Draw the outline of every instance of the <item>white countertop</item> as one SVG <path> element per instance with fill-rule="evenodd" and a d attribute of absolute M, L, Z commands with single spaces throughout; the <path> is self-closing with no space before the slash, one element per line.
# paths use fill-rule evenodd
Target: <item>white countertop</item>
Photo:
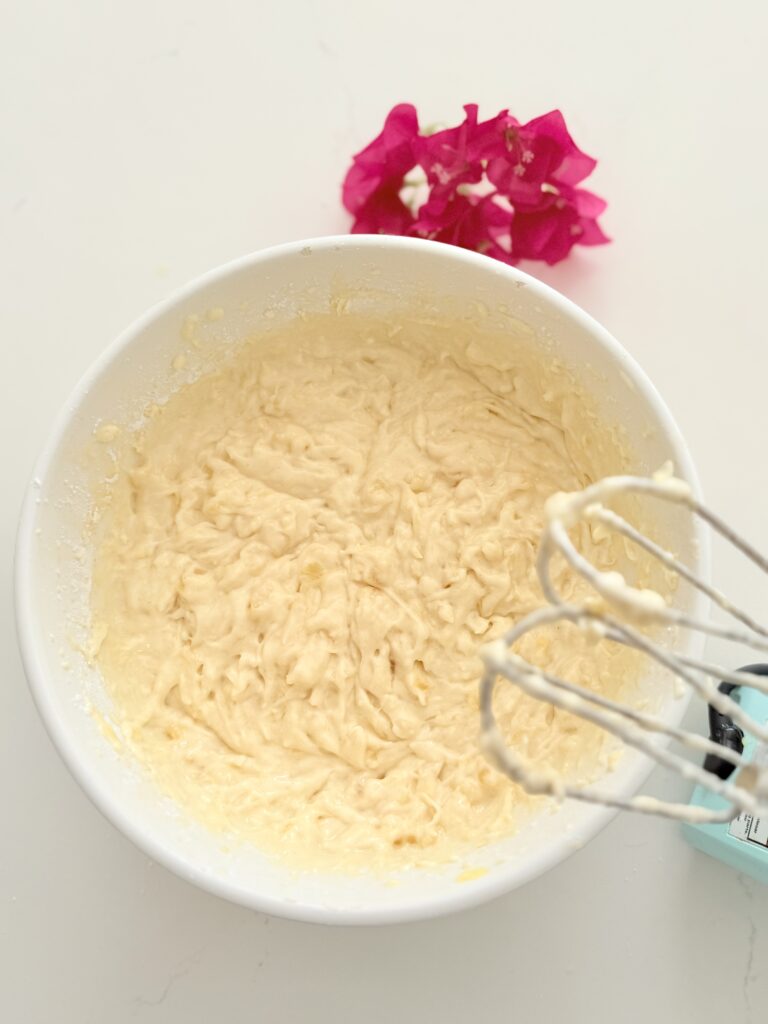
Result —
<path fill-rule="evenodd" d="M 765 1019 L 768 1002 L 768 889 L 691 850 L 668 823 L 624 817 L 564 864 L 525 888 L 480 909 L 429 923 L 377 929 L 329 929 L 275 920 L 226 904 L 154 866 L 97 813 L 64 769 L 31 704 L 16 649 L 9 578 L 21 490 L 55 411 L 81 373 L 119 329 L 177 285 L 208 268 L 268 243 L 347 230 L 337 191 L 350 155 L 376 133 L 390 104 L 415 101 L 426 122 L 459 120 L 461 103 L 477 100 L 486 116 L 507 105 L 524 120 L 560 105 L 580 145 L 602 161 L 590 185 L 612 203 L 604 224 L 616 242 L 539 273 L 601 320 L 651 374 L 688 436 L 710 503 L 767 550 L 768 334 L 765 327 L 768 138 L 765 4 L 649 1 L 633 8 L 606 2 L 466 5 L 393 3 L 139 0 L 123 5 L 74 0 L 7 5 L 0 42 L 0 256 L 3 260 L 0 431 L 6 487 L 1 510 L 3 686 L 0 690 L 0 1019 L 11 1024 L 234 1021 L 393 1022 L 597 1021 L 741 1024 Z M 755 583 L 735 556 L 717 549 L 714 573 L 723 587 L 765 608 L 768 586 Z M 655 775 L 650 790 L 684 796 L 685 787 Z"/>

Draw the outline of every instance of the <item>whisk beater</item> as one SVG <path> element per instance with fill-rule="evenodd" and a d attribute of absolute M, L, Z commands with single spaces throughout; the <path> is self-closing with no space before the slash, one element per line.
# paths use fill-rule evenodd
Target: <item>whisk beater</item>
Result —
<path fill-rule="evenodd" d="M 548 605 L 530 614 L 481 651 L 485 667 L 480 699 L 483 750 L 494 764 L 528 792 L 663 816 L 694 824 L 728 822 L 740 813 L 755 814 L 768 805 L 768 726 L 754 719 L 718 685 L 719 681 L 752 687 L 768 694 L 768 679 L 749 671 L 735 671 L 667 649 L 643 631 L 643 627 L 674 626 L 768 651 L 768 630 L 673 555 L 639 531 L 607 504 L 624 494 L 644 495 L 683 506 L 699 517 L 766 573 L 768 560 L 694 497 L 689 486 L 665 468 L 652 477 L 616 476 L 603 479 L 579 492 L 554 494 L 545 505 L 546 522 L 538 554 L 537 571 Z M 493 692 L 501 677 L 531 696 L 584 719 L 725 801 L 720 810 L 658 800 L 644 795 L 622 798 L 600 785 L 581 786 L 568 782 L 545 767 L 537 766 L 505 744 L 493 713 Z M 759 742 L 751 761 L 735 750 L 537 668 L 514 651 L 513 646 L 528 632 L 559 622 L 568 622 L 596 638 L 603 638 L 639 650 L 674 675 L 710 705 Z M 660 592 L 632 587 L 619 573 L 599 570 L 578 552 L 567 531 L 579 522 L 601 526 L 626 538 L 705 595 L 738 625 L 728 626 L 694 618 L 668 604 Z M 550 563 L 556 551 L 590 584 L 595 597 L 577 604 L 564 601 L 551 580 Z M 669 739 L 696 755 L 713 755 L 733 767 L 725 779 L 667 747 Z"/>

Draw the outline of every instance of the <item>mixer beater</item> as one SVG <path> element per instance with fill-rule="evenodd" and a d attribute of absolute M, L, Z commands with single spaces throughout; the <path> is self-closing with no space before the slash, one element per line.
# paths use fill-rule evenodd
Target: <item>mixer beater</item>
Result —
<path fill-rule="evenodd" d="M 768 696 L 768 678 L 760 673 L 764 665 L 736 672 L 663 646 L 654 636 L 663 626 L 693 631 L 768 652 L 768 630 L 610 506 L 622 495 L 645 496 L 685 507 L 768 574 L 768 560 L 695 498 L 688 483 L 674 477 L 668 465 L 652 477 L 618 476 L 605 478 L 579 492 L 554 494 L 545 505 L 545 521 L 536 568 L 547 603 L 480 650 L 485 665 L 480 699 L 483 748 L 492 763 L 530 793 L 572 799 L 671 818 L 695 825 L 727 823 L 740 814 L 755 816 L 768 810 L 768 723 L 757 720 L 731 694 L 736 687 L 749 687 Z M 504 680 L 529 695 L 586 720 L 694 783 L 713 798 L 708 807 L 669 802 L 642 795 L 622 799 L 603 784 L 578 785 L 569 782 L 545 766 L 535 764 L 505 744 L 493 712 L 494 687 Z M 710 715 L 730 724 L 729 739 L 724 743 L 669 724 L 659 718 L 538 668 L 513 651 L 517 641 L 533 630 L 565 621 L 596 639 L 602 638 L 636 649 L 668 671 L 710 706 Z M 702 593 L 733 622 L 729 626 L 690 617 L 682 609 L 671 607 L 659 591 L 633 587 L 618 573 L 599 570 L 578 552 L 567 531 L 581 522 L 617 533 Z M 558 551 L 589 585 L 593 596 L 580 603 L 564 601 L 551 581 L 550 562 Z M 744 734 L 754 739 L 751 756 L 746 756 L 741 739 Z M 699 758 L 692 761 L 669 747 L 671 741 Z"/>

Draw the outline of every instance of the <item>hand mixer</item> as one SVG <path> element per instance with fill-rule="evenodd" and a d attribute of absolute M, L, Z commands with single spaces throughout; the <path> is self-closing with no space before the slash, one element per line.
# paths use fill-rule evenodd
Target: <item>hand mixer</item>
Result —
<path fill-rule="evenodd" d="M 739 643 L 759 651 L 768 651 L 768 630 L 657 543 L 646 536 L 610 506 L 620 495 L 646 496 L 685 507 L 767 573 L 768 560 L 694 497 L 689 486 L 665 468 L 652 477 L 618 476 L 605 478 L 579 492 L 554 494 L 545 505 L 545 521 L 536 568 L 548 605 L 534 611 L 481 651 L 485 667 L 481 685 L 482 743 L 491 762 L 530 793 L 572 799 L 676 819 L 685 823 L 688 838 L 699 847 L 768 882 L 768 665 L 754 665 L 735 671 L 672 650 L 653 637 L 669 626 Z M 697 785 L 691 804 L 671 803 L 643 795 L 622 799 L 603 785 L 576 785 L 543 766 L 537 766 L 505 744 L 494 715 L 492 694 L 502 679 L 529 695 L 586 720 Z M 638 650 L 671 673 L 709 705 L 711 737 L 704 737 L 536 667 L 514 651 L 515 644 L 528 632 L 560 622 L 569 622 L 595 639 L 603 638 Z M 633 587 L 617 572 L 600 571 L 577 550 L 567 531 L 579 523 L 597 525 L 621 535 L 706 596 L 733 621 L 729 626 L 696 619 L 669 605 L 660 592 Z M 565 602 L 553 584 L 549 564 L 557 551 L 590 586 L 593 596 L 580 603 Z M 698 758 L 692 761 L 670 747 L 670 741 Z"/>

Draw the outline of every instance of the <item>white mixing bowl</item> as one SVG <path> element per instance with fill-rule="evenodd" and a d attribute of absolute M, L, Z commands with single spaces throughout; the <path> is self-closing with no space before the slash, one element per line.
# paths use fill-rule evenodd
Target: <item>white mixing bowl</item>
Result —
<path fill-rule="evenodd" d="M 639 472 L 653 471 L 668 457 L 695 487 L 695 474 L 686 445 L 666 406 L 638 366 L 604 329 L 564 297 L 523 273 L 485 257 L 438 243 L 384 236 L 342 236 L 292 243 L 250 255 L 206 274 L 146 314 L 113 342 L 79 384 L 59 416 L 34 473 L 21 515 L 16 558 L 17 623 L 23 659 L 36 703 L 55 744 L 75 777 L 100 810 L 148 855 L 197 885 L 245 906 L 285 917 L 325 923 L 383 923 L 425 918 L 482 903 L 541 874 L 592 838 L 612 818 L 612 811 L 573 802 L 533 820 L 517 834 L 438 870 L 405 872 L 393 879 L 289 871 L 252 847 L 227 842 L 191 821 L 153 786 L 139 765 L 119 753 L 105 737 L 91 708 L 109 714 L 110 702 L 97 672 L 73 651 L 72 638 L 82 634 L 88 618 L 89 557 L 81 536 L 90 494 L 83 457 L 98 422 L 134 423 L 148 402 L 165 398 L 180 378 L 169 368 L 180 347 L 180 333 L 202 317 L 207 347 L 225 345 L 306 309 L 326 310 L 337 294 L 352 295 L 355 308 L 386 314 L 428 294 L 447 311 L 485 310 L 485 323 L 521 321 L 579 374 L 609 421 L 622 421 L 637 454 Z M 697 529 L 672 518 L 665 538 L 706 577 L 706 546 Z M 651 768 L 645 757 L 628 753 L 609 779 L 616 792 L 628 795 L 638 790 Z M 668 696 L 661 717 L 677 724 L 685 708 L 685 698 Z M 690 594 L 680 598 L 693 611 L 698 599 Z"/>

